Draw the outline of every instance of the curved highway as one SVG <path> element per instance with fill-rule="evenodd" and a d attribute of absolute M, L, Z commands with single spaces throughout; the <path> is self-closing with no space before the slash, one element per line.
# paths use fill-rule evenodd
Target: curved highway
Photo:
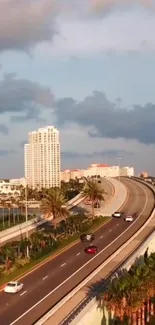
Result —
<path fill-rule="evenodd" d="M 123 182 L 128 188 L 128 199 L 123 209 L 126 214 L 135 214 L 135 221 L 131 224 L 126 222 L 122 219 L 112 219 L 99 230 L 96 232 L 94 244 L 98 246 L 100 250 L 96 256 L 89 256 L 84 253 L 84 248 L 87 244 L 78 243 L 74 246 L 62 254 L 54 258 L 25 277 L 21 280 L 24 284 L 24 290 L 16 295 L 10 295 L 3 292 L 0 293 L 0 301 L 1 305 L 0 312 L 0 324 L 11 325 L 31 325 L 35 323 L 35 321 L 45 313 L 98 266 L 100 264 L 106 259 L 121 245 L 138 230 L 148 217 L 154 206 L 154 196 L 151 190 L 144 185 L 130 179 L 124 179 Z"/>

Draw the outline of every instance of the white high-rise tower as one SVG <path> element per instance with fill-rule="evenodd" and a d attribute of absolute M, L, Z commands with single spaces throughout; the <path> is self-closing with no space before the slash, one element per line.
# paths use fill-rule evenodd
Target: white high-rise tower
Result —
<path fill-rule="evenodd" d="M 25 144 L 24 150 L 25 152 L 25 174 L 26 182 L 29 187 L 40 189 L 43 188 L 60 187 L 60 150 L 59 131 L 53 126 L 48 126 L 43 128 L 40 128 L 36 131 L 28 133 L 28 144 Z"/>

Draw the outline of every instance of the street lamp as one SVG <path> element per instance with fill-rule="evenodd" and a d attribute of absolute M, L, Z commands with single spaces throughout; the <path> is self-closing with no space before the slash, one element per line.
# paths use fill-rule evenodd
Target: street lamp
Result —
<path fill-rule="evenodd" d="M 26 234 L 27 242 L 29 237 L 28 226 L 28 200 L 27 185 L 27 181 L 25 178 L 25 214 L 26 228 Z M 29 248 L 27 244 L 27 258 L 29 258 Z"/>
<path fill-rule="evenodd" d="M 116 160 L 118 160 L 119 172 L 119 182 L 120 180 L 120 160 L 123 158 L 119 157 L 116 157 Z"/>

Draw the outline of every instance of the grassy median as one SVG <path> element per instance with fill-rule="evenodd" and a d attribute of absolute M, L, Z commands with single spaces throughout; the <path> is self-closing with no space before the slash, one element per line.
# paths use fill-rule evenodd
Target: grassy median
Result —
<path fill-rule="evenodd" d="M 58 246 L 51 251 L 47 253 L 41 253 L 36 259 L 28 261 L 25 265 L 17 265 L 17 269 L 8 271 L 6 275 L 5 275 L 1 273 L 0 276 L 0 286 L 1 286 L 11 280 L 19 278 L 24 275 L 28 272 L 32 270 L 40 264 L 49 260 L 56 255 L 62 252 L 68 247 L 79 239 L 81 232 L 63 239 L 62 239 Z M 88 232 L 91 232 L 96 230 L 104 225 L 111 218 L 107 217 L 98 217 L 98 218 L 94 220 L 88 230 Z"/>

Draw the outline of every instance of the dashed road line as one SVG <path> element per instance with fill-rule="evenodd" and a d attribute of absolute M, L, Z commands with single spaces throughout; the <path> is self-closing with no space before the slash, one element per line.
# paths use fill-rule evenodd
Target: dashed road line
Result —
<path fill-rule="evenodd" d="M 62 267 L 66 265 L 66 263 L 64 263 L 60 266 Z"/>
<path fill-rule="evenodd" d="M 22 296 L 28 291 L 24 291 L 24 292 L 19 295 Z"/>
<path fill-rule="evenodd" d="M 80 254 L 80 252 L 75 255 L 77 256 L 81 255 Z"/>
<path fill-rule="evenodd" d="M 101 239 L 105 236 L 101 235 L 103 236 L 100 236 L 100 240 Z"/>
<path fill-rule="evenodd" d="M 46 276 L 42 279 L 43 281 L 48 278 L 48 276 Z"/>

